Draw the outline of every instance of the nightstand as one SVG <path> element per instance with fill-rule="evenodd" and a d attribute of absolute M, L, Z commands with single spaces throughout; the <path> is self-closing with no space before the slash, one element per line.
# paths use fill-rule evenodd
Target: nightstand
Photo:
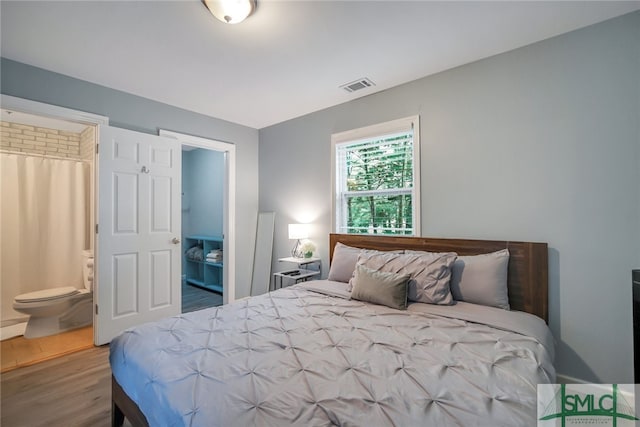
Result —
<path fill-rule="evenodd" d="M 273 274 L 273 290 L 282 288 L 283 286 L 287 286 L 309 280 L 321 274 L 321 258 L 303 258 L 287 257 L 278 259 L 279 262 L 285 262 L 296 265 L 295 269 L 280 271 Z"/>

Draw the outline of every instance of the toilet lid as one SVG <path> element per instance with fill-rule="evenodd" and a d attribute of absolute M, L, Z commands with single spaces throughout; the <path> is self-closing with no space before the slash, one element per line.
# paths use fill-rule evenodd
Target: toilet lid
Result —
<path fill-rule="evenodd" d="M 37 302 L 51 300 L 71 296 L 79 293 L 79 290 L 74 287 L 61 287 L 55 288 L 42 290 L 23 294 L 16 296 L 15 299 L 16 302 Z"/>

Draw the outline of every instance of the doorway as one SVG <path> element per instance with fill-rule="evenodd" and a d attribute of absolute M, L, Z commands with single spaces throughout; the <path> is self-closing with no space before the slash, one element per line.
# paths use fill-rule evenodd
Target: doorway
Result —
<path fill-rule="evenodd" d="M 2 247 L 0 285 L 2 296 L 2 314 L 0 334 L 2 339 L 2 372 L 93 346 L 93 280 L 94 176 L 96 137 L 96 125 L 57 119 L 3 107 L 0 111 L 0 122 L 2 133 L 0 160 L 2 208 L 0 232 Z M 27 304 L 34 298 L 26 296 L 45 292 L 53 296 L 64 289 L 74 289 L 75 296 L 64 297 L 70 306 L 61 306 L 59 311 L 53 302 L 45 319 L 40 312 L 34 314 Z M 13 304 L 16 298 L 26 302 L 18 307 Z"/>
<path fill-rule="evenodd" d="M 217 273 L 222 275 L 218 279 L 218 284 L 222 286 L 221 292 L 224 304 L 235 301 L 235 245 L 235 225 L 236 159 L 236 148 L 234 144 L 161 129 L 158 135 L 178 140 L 183 148 L 183 153 L 199 149 L 216 153 L 217 163 L 221 167 L 222 175 L 221 198 L 216 198 L 217 202 L 222 204 L 220 213 L 222 221 L 221 235 L 216 234 L 218 229 L 211 230 L 213 235 L 200 236 L 196 235 L 187 236 L 183 234 L 183 245 L 187 246 L 185 251 L 192 247 L 195 241 L 202 240 L 203 252 L 204 253 L 205 244 L 204 240 L 210 237 L 215 238 L 206 243 L 209 253 L 211 249 L 222 248 L 222 269 L 214 266 L 205 266 L 202 273 L 205 282 L 204 274 L 212 275 Z M 193 200 L 192 196 L 187 196 L 183 201 L 183 208 L 192 206 Z M 220 183 L 220 174 L 209 179 L 216 180 Z M 189 244 L 188 237 L 194 237 Z M 204 215 L 209 215 L 205 208 Z M 205 237 L 205 239 L 197 239 L 198 237 Z M 222 239 L 216 243 L 215 239 Z M 187 271 L 185 265 L 183 272 Z M 217 260 L 212 260 L 214 264 Z"/>
<path fill-rule="evenodd" d="M 182 178 L 181 211 L 183 252 L 182 267 L 182 313 L 194 311 L 223 304 L 224 288 L 223 284 L 224 258 L 223 244 L 224 188 L 224 168 L 225 158 L 224 152 L 182 144 Z"/>

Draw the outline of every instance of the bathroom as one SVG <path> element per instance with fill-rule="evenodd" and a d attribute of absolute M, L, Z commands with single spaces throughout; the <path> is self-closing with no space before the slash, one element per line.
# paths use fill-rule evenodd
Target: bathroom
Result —
<path fill-rule="evenodd" d="M 66 330 L 90 327 L 93 317 L 92 273 L 94 238 L 94 165 L 96 138 L 96 127 L 1 109 L 0 121 L 1 128 L 0 165 L 1 200 L 0 225 L 1 246 L 0 257 L 1 318 L 2 340 L 22 335 L 29 338 L 55 335 Z"/>

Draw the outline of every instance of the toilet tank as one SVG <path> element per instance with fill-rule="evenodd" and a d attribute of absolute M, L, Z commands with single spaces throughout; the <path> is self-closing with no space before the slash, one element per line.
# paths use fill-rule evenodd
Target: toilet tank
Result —
<path fill-rule="evenodd" d="M 92 250 L 83 250 L 83 280 L 85 288 L 91 291 L 93 290 L 93 271 L 94 259 Z"/>

